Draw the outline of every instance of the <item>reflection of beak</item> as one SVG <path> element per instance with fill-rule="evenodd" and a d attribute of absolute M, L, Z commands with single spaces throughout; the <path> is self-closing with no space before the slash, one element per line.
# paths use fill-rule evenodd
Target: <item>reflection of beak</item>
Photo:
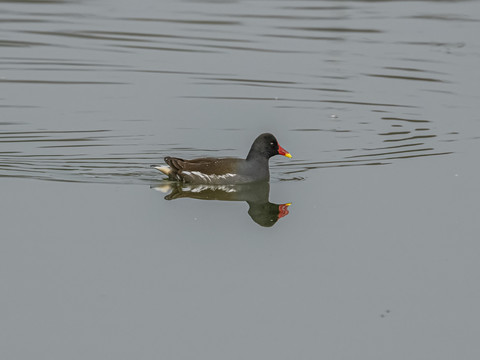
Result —
<path fill-rule="evenodd" d="M 288 207 L 289 205 L 290 207 L 291 203 L 287 203 L 285 204 L 279 205 L 278 208 L 279 211 L 278 218 L 279 219 L 289 214 Z"/>
<path fill-rule="evenodd" d="M 278 148 L 278 154 L 285 156 L 289 158 L 292 158 L 292 155 L 279 145 Z"/>

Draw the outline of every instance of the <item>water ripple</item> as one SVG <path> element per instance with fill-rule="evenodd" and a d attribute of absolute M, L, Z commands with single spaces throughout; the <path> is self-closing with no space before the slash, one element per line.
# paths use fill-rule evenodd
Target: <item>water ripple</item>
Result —
<path fill-rule="evenodd" d="M 479 16 L 469 10 L 470 2 L 428 2 L 429 7 L 415 1 L 406 8 L 399 2 L 354 1 L 341 3 L 275 2 L 246 3 L 242 2 L 161 2 L 150 8 L 141 3 L 134 6 L 114 2 L 106 8 L 103 1 L 1 1 L 0 62 L 2 92 L 0 132 L 0 176 L 66 181 L 148 183 L 159 176 L 148 167 L 168 154 L 187 157 L 240 153 L 211 133 L 251 131 L 258 128 L 289 135 L 298 152 L 312 153 L 307 147 L 320 144 L 313 158 L 299 158 L 283 163 L 272 162 L 272 180 L 277 181 L 300 181 L 306 179 L 318 168 L 385 165 L 400 161 L 451 154 L 466 132 L 460 125 L 461 111 L 471 108 L 476 115 L 475 85 L 463 86 L 476 75 L 473 65 L 478 63 L 478 46 L 474 35 Z M 172 132 L 187 145 L 172 144 Z M 201 136 L 213 150 L 197 144 Z M 470 69 L 469 76 L 461 72 L 463 68 Z"/>

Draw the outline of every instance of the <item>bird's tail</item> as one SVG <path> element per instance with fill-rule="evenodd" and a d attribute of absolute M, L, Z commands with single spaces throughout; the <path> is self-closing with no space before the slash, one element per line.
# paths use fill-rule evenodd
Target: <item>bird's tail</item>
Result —
<path fill-rule="evenodd" d="M 169 176 L 171 174 L 172 170 L 170 167 L 166 166 L 155 165 L 151 165 L 151 167 L 156 169 L 160 171 L 166 175 Z"/>

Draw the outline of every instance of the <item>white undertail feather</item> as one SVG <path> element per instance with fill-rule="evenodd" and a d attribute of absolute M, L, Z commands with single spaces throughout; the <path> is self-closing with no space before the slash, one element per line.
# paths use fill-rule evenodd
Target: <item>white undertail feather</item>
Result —
<path fill-rule="evenodd" d="M 166 166 L 155 166 L 154 168 L 160 171 L 166 175 L 169 176 L 172 171 L 172 169 L 170 167 Z"/>

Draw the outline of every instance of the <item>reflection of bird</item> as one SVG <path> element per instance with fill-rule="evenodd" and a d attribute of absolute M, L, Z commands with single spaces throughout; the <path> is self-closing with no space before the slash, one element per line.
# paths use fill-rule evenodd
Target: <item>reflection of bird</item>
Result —
<path fill-rule="evenodd" d="M 265 227 L 270 227 L 274 225 L 277 221 L 279 219 L 289 214 L 288 208 L 291 204 L 290 203 L 284 204 L 274 204 L 269 202 L 263 203 L 256 203 L 248 202 L 250 207 L 248 213 L 252 219 L 258 224 Z"/>
<path fill-rule="evenodd" d="M 165 157 L 164 160 L 170 166 L 152 166 L 168 176 L 170 180 L 180 181 L 185 183 L 202 184 L 242 184 L 269 180 L 269 168 L 268 164 L 269 158 L 275 155 L 282 155 L 291 158 L 291 155 L 279 145 L 276 139 L 272 134 L 264 133 L 257 137 L 251 147 L 246 159 L 232 158 L 200 158 L 191 160 L 187 160 L 171 157 Z"/>
<path fill-rule="evenodd" d="M 169 200 L 184 198 L 190 198 L 206 200 L 243 201 L 247 202 L 249 206 L 248 215 L 258 224 L 265 227 L 273 226 L 279 219 L 289 214 L 288 207 L 291 203 L 283 204 L 276 204 L 269 202 L 269 193 L 270 187 L 268 182 L 253 183 L 238 185 L 194 185 L 175 183 L 168 183 L 151 187 L 162 192 L 172 191 L 164 199 Z"/>

